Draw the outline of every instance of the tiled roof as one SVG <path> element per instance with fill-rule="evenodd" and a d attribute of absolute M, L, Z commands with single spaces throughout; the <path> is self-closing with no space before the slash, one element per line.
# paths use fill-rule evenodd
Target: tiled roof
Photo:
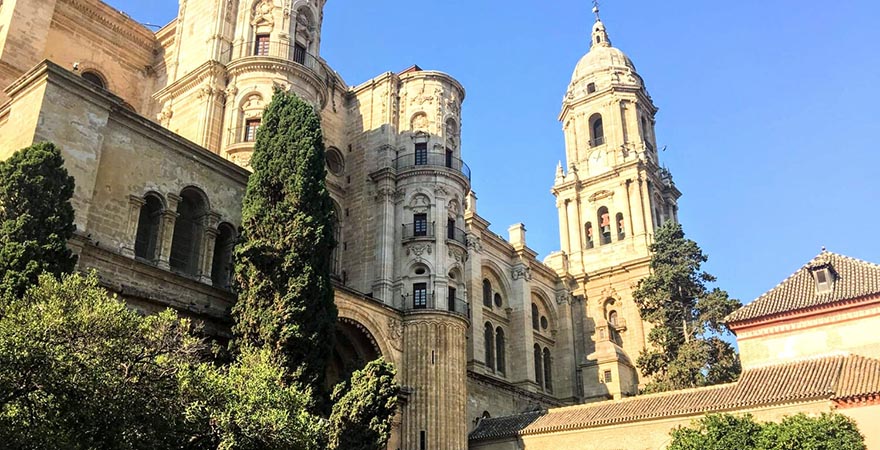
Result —
<path fill-rule="evenodd" d="M 536 411 L 519 414 L 492 418 L 481 419 L 476 429 L 469 435 L 469 439 L 474 440 L 486 440 L 496 438 L 502 438 L 510 435 L 512 431 L 517 431 L 525 428 L 547 412 L 545 411 Z"/>
<path fill-rule="evenodd" d="M 778 285 L 750 303 L 729 315 L 726 319 L 728 323 L 742 321 L 834 303 L 870 295 L 880 294 L 880 265 L 833 253 L 823 250 L 819 255 Z M 819 293 L 811 269 L 829 266 L 836 275 L 831 289 L 827 292 Z"/>
<path fill-rule="evenodd" d="M 778 365 L 759 367 L 745 371 L 738 382 L 714 386 L 633 397 L 627 399 L 553 409 L 549 411 L 486 419 L 482 420 L 469 437 L 472 441 L 503 438 L 524 434 L 561 431 L 683 415 L 693 415 L 782 403 L 801 402 L 823 399 L 827 400 L 873 394 L 880 390 L 880 360 L 851 355 L 837 355 L 804 360 Z"/>

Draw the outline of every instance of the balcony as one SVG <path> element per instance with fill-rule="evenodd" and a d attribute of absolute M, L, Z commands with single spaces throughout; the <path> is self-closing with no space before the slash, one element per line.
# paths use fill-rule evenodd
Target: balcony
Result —
<path fill-rule="evenodd" d="M 429 223 L 411 223 L 402 225 L 403 231 L 402 240 L 404 241 L 423 239 L 432 239 L 435 235 L 435 225 L 433 221 Z"/>
<path fill-rule="evenodd" d="M 224 64 L 229 64 L 235 61 L 247 58 L 270 58 L 279 59 L 290 62 L 309 68 L 316 72 L 320 70 L 321 64 L 318 58 L 310 54 L 301 46 L 282 41 L 247 41 L 232 46 L 227 50 L 221 53 L 220 62 Z"/>
<path fill-rule="evenodd" d="M 469 303 L 465 300 L 457 298 L 453 300 L 443 307 L 439 307 L 436 303 L 436 296 L 430 293 L 428 293 L 424 299 L 424 303 L 414 301 L 412 295 L 406 296 L 404 307 L 404 311 L 411 311 L 415 310 L 422 311 L 440 310 L 449 312 L 470 318 L 470 312 Z"/>
<path fill-rule="evenodd" d="M 462 160 L 445 154 L 437 153 L 413 153 L 397 157 L 393 163 L 394 167 L 397 171 L 421 168 L 441 168 L 450 170 L 464 176 L 469 182 L 471 178 L 471 170 Z"/>
<path fill-rule="evenodd" d="M 604 136 L 600 136 L 589 141 L 591 147 L 597 147 L 605 144 L 605 141 Z"/>
<path fill-rule="evenodd" d="M 447 241 L 455 242 L 465 247 L 467 246 L 467 236 L 465 231 L 457 227 L 453 228 L 447 227 L 447 233 L 446 237 Z"/>

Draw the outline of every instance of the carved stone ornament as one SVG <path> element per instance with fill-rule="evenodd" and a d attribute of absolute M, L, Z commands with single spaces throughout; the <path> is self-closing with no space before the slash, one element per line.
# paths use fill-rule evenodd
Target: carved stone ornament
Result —
<path fill-rule="evenodd" d="M 423 85 L 420 89 L 418 94 L 412 98 L 411 103 L 414 104 L 423 105 L 428 104 L 428 105 L 432 104 L 435 99 L 434 95 L 426 94 L 425 91 L 425 86 Z"/>
<path fill-rule="evenodd" d="M 168 123 L 173 115 L 173 111 L 170 106 L 171 105 L 166 105 L 158 115 L 157 113 L 157 119 L 162 125 L 167 127 Z"/>
<path fill-rule="evenodd" d="M 407 256 L 412 255 L 416 261 L 421 261 L 424 254 L 431 255 L 432 253 L 432 248 L 430 244 L 424 243 L 416 243 L 418 244 L 407 245 L 406 252 Z"/>
<path fill-rule="evenodd" d="M 388 328 L 389 340 L 391 344 L 395 349 L 400 350 L 402 349 L 403 325 L 402 322 L 394 318 L 388 318 Z"/>
<path fill-rule="evenodd" d="M 448 250 L 448 256 L 455 261 L 459 263 L 463 263 L 467 261 L 467 253 L 459 249 L 455 249 L 450 246 Z"/>
<path fill-rule="evenodd" d="M 604 303 L 608 299 L 616 299 L 620 298 L 617 292 L 613 287 L 611 288 L 607 287 L 601 291 L 601 295 L 599 301 Z"/>
<path fill-rule="evenodd" d="M 468 235 L 467 242 L 468 249 L 478 253 L 482 251 L 482 247 L 481 238 L 477 236 L 473 235 Z"/>
<path fill-rule="evenodd" d="M 613 196 L 613 192 L 608 190 L 600 190 L 589 197 L 590 202 L 591 201 L 595 201 L 611 197 Z"/>
<path fill-rule="evenodd" d="M 416 130 L 421 131 L 427 130 L 428 126 L 428 119 L 426 113 L 418 113 L 412 118 L 411 125 L 412 130 Z"/>
<path fill-rule="evenodd" d="M 255 5 L 253 12 L 253 18 L 250 25 L 257 26 L 274 26 L 274 18 L 272 13 L 274 6 L 271 0 L 263 0 Z"/>
<path fill-rule="evenodd" d="M 511 269 L 511 277 L 515 280 L 523 279 L 526 281 L 530 281 L 531 277 L 530 272 L 530 268 L 523 266 L 518 266 Z"/>
<path fill-rule="evenodd" d="M 385 187 L 377 189 L 375 198 L 377 202 L 390 201 L 393 199 L 395 192 L 394 188 L 388 187 Z"/>
<path fill-rule="evenodd" d="M 568 292 L 564 292 L 562 293 L 557 293 L 556 296 L 556 303 L 559 305 L 569 304 L 571 301 L 571 294 Z"/>

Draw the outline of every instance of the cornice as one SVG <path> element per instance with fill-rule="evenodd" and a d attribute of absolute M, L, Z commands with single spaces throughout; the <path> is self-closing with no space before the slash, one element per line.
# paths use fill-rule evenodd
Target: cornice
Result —
<path fill-rule="evenodd" d="M 794 311 L 785 312 L 749 320 L 727 323 L 728 327 L 736 334 L 739 340 L 768 336 L 843 322 L 869 317 L 880 316 L 880 295 L 870 295 L 823 305 L 819 305 Z"/>
<path fill-rule="evenodd" d="M 191 72 L 163 88 L 152 95 L 153 99 L 161 103 L 172 98 L 179 97 L 180 95 L 198 87 L 206 80 L 212 76 L 226 76 L 226 68 L 217 61 L 209 60 Z"/>
<path fill-rule="evenodd" d="M 86 16 L 125 38 L 130 42 L 135 44 L 144 49 L 152 52 L 156 47 L 156 41 L 153 33 L 123 13 L 101 2 L 96 1 L 76 0 L 60 0 Z M 118 23 L 108 17 L 108 13 L 116 15 L 118 20 L 126 21 L 132 28 L 123 27 Z M 140 29 L 141 33 L 135 33 L 131 29 Z"/>
<path fill-rule="evenodd" d="M 279 58 L 253 56 L 234 60 L 226 66 L 229 76 L 232 77 L 252 72 L 283 72 L 290 73 L 295 75 L 312 86 L 319 97 L 319 102 L 323 108 L 328 101 L 327 94 L 328 87 L 323 80 L 313 69 L 298 63 Z"/>

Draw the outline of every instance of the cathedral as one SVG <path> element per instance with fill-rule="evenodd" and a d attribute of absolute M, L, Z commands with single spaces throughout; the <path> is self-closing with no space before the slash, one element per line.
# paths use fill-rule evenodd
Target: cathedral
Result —
<path fill-rule="evenodd" d="M 560 249 L 541 261 L 527 243 L 524 224 L 511 225 L 507 239 L 490 231 L 471 186 L 472 174 L 461 151 L 461 109 L 466 89 L 449 74 L 414 66 L 399 73 L 388 72 L 355 86 L 347 85 L 320 55 L 324 0 L 181 0 L 178 17 L 155 33 L 99 0 L 3 0 L 0 7 L 0 160 L 37 141 L 52 141 L 62 149 L 67 170 L 75 177 L 74 209 L 77 232 L 72 242 L 81 270 L 96 270 L 103 285 L 140 311 L 151 313 L 170 307 L 199 320 L 218 340 L 230 337 L 232 251 L 240 225 L 242 200 L 260 118 L 275 89 L 290 90 L 315 107 L 321 117 L 326 149 L 326 182 L 336 207 L 338 247 L 331 256 L 338 311 L 337 343 L 327 380 L 335 383 L 379 355 L 395 363 L 403 392 L 389 450 L 503 448 L 525 426 L 493 434 L 493 427 L 571 405 L 618 400 L 636 395 L 644 381 L 634 363 L 650 331 L 631 298 L 635 283 L 648 274 L 653 231 L 666 221 L 676 221 L 679 192 L 659 160 L 654 130 L 656 108 L 632 61 L 613 45 L 598 14 L 564 97 L 559 118 L 565 137 L 566 162 L 556 167 L 552 188 L 559 214 Z"/>

